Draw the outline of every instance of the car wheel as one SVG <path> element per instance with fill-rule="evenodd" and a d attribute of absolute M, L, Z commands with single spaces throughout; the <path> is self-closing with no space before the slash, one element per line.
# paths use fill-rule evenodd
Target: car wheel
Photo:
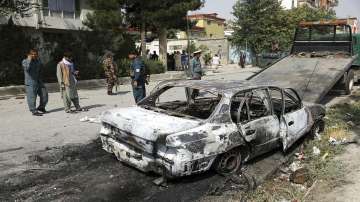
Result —
<path fill-rule="evenodd" d="M 345 91 L 347 95 L 350 95 L 353 89 L 355 81 L 354 78 L 354 74 L 353 70 L 349 70 L 345 79 Z"/>
<path fill-rule="evenodd" d="M 320 120 L 316 121 L 312 127 L 311 132 L 310 130 L 310 134 L 311 138 L 321 137 L 320 136 L 323 131 L 324 131 L 325 127 L 325 122 L 323 120 Z"/>
<path fill-rule="evenodd" d="M 235 149 L 230 150 L 227 152 L 222 154 L 216 159 L 214 167 L 216 172 L 220 174 L 225 176 L 233 174 L 237 172 L 241 167 L 241 151 L 239 148 L 235 148 Z"/>

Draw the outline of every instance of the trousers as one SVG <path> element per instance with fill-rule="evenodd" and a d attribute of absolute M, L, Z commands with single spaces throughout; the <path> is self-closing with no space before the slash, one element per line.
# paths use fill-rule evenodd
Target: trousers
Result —
<path fill-rule="evenodd" d="M 73 103 L 76 109 L 80 109 L 81 108 L 79 104 L 79 98 L 77 94 L 76 89 L 70 89 L 70 87 L 65 87 L 65 89 L 63 90 L 61 90 L 61 94 L 63 101 L 65 109 L 65 111 L 69 111 L 71 107 L 71 103 Z"/>
<path fill-rule="evenodd" d="M 141 85 L 141 86 L 134 87 L 133 85 L 133 95 L 136 103 L 137 103 L 146 97 L 146 90 L 145 85 Z"/>
<path fill-rule="evenodd" d="M 26 85 L 26 89 L 27 103 L 30 111 L 33 112 L 37 111 L 36 104 L 36 100 L 38 95 L 40 97 L 40 101 L 39 106 L 38 108 L 43 109 L 45 109 L 46 105 L 48 102 L 48 94 L 47 90 L 44 85 L 40 84 L 36 84 L 32 85 Z"/>

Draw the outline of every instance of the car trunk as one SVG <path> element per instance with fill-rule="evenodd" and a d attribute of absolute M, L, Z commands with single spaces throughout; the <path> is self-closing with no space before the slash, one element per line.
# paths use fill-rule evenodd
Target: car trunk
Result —
<path fill-rule="evenodd" d="M 111 132 L 110 136 L 119 141 L 151 154 L 155 152 L 155 142 L 159 141 L 160 138 L 165 139 L 167 135 L 187 130 L 197 126 L 201 123 L 196 120 L 192 120 L 184 118 L 175 117 L 145 109 L 135 106 L 137 107 L 119 108 L 110 110 L 103 113 L 101 119 L 102 123 L 109 128 L 111 128 Z"/>

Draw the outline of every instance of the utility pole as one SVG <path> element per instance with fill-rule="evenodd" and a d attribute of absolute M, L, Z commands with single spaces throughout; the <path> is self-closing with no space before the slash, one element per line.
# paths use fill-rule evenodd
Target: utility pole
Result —
<path fill-rule="evenodd" d="M 186 14 L 187 26 L 187 44 L 188 60 L 188 67 L 187 72 L 188 70 L 187 74 L 190 75 L 191 70 L 190 69 L 190 54 L 191 56 L 190 47 L 190 43 L 191 45 L 190 38 L 190 30 L 189 21 L 189 17 L 188 10 Z"/>

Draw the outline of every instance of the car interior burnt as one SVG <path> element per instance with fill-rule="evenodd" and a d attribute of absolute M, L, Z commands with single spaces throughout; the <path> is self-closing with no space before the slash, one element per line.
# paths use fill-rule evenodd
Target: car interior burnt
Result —
<path fill-rule="evenodd" d="M 202 90 L 185 87 L 179 87 L 167 86 L 155 92 L 151 95 L 145 100 L 138 105 L 141 107 L 155 111 L 168 114 L 173 116 L 184 117 L 194 117 L 198 119 L 205 119 L 209 118 L 214 111 L 216 107 L 219 103 L 222 97 L 220 94 Z"/>
<path fill-rule="evenodd" d="M 266 96 L 263 91 L 264 90 L 253 90 L 255 91 L 243 92 L 236 95 L 232 98 L 231 109 L 231 116 L 232 120 L 236 123 L 246 123 L 253 120 L 266 116 L 270 114 L 270 110 L 267 106 L 266 104 L 267 100 Z"/>

